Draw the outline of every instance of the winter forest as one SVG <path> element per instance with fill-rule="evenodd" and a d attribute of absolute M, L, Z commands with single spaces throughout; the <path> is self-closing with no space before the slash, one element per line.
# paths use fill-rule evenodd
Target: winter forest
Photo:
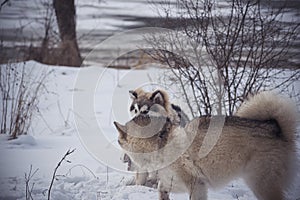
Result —
<path fill-rule="evenodd" d="M 0 194 L 0 200 L 140 200 L 257 200 L 268 200 L 275 199 L 300 200 L 300 22 L 300 2 L 296 0 L 73 0 L 0 0 Z M 265 100 L 257 98 L 256 102 L 265 101 L 258 106 L 250 100 L 268 90 Z M 201 148 L 209 148 L 203 157 Z M 182 145 L 188 144 L 183 150 L 174 145 Z M 251 116 L 252 110 L 258 110 L 256 115 Z M 151 136 L 146 137 L 147 133 L 155 131 Z M 220 135 L 209 135 L 216 132 Z M 202 141 L 198 145 L 197 138 Z M 226 147 L 228 139 L 230 147 Z"/>

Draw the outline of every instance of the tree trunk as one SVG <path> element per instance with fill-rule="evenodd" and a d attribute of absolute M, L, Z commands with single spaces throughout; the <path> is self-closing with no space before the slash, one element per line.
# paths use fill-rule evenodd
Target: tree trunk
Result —
<path fill-rule="evenodd" d="M 82 62 L 82 59 L 79 50 L 76 37 L 76 14 L 74 0 L 53 0 L 53 4 L 55 11 L 58 27 L 61 41 L 59 46 L 59 50 L 57 56 L 57 64 L 59 65 L 74 66 L 80 66 Z"/>

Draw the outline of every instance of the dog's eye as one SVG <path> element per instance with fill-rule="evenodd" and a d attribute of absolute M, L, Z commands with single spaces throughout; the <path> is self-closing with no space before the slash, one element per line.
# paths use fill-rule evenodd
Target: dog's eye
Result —
<path fill-rule="evenodd" d="M 130 107 L 130 111 L 133 111 L 134 110 L 134 106 L 132 104 Z"/>

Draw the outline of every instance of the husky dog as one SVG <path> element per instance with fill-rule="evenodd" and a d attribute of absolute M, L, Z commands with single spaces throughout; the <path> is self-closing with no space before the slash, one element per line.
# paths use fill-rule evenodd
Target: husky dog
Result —
<path fill-rule="evenodd" d="M 141 88 L 137 88 L 139 89 L 129 91 L 132 101 L 130 108 L 130 113 L 131 111 L 132 116 L 136 116 L 140 114 L 146 114 L 149 112 L 158 112 L 153 105 L 157 104 L 162 106 L 166 112 L 172 123 L 177 126 L 185 126 L 189 120 L 188 116 L 183 112 L 179 106 L 170 103 L 168 95 L 165 91 L 160 89 L 153 92 L 146 92 Z M 135 184 L 141 185 L 156 186 L 157 182 L 156 172 L 150 174 L 146 172 L 142 173 L 138 173 L 139 169 L 135 164 L 131 162 L 130 157 L 126 154 L 124 154 L 123 161 L 128 163 L 128 171 L 137 171 L 135 178 Z"/>
<path fill-rule="evenodd" d="M 152 105 L 157 112 L 154 116 L 152 113 L 140 114 L 124 125 L 114 122 L 119 134 L 118 141 L 120 145 L 139 168 L 149 171 L 158 170 L 159 183 L 158 187 L 160 200 L 169 200 L 169 192 L 188 192 L 191 200 L 206 200 L 208 187 L 217 188 L 224 185 L 233 179 L 239 177 L 243 178 L 258 199 L 263 200 L 284 200 L 284 192 L 288 187 L 293 176 L 293 165 L 296 158 L 295 136 L 296 126 L 296 108 L 292 102 L 269 92 L 263 92 L 252 97 L 240 107 L 235 116 L 226 117 L 222 131 L 215 145 L 207 155 L 201 157 L 199 153 L 209 127 L 212 117 L 203 116 L 192 120 L 185 127 L 175 126 L 170 120 L 164 107 L 159 104 Z"/>

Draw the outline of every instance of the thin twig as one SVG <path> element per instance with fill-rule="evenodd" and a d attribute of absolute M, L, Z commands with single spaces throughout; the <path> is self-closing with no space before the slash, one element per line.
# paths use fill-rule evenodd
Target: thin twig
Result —
<path fill-rule="evenodd" d="M 30 169 L 28 175 L 26 172 L 25 175 L 25 199 L 28 200 L 33 200 L 32 193 L 35 183 L 32 184 L 31 188 L 30 188 L 29 184 L 30 186 L 30 182 L 35 174 L 37 173 L 39 169 L 36 169 L 33 173 L 32 171 L 33 167 L 32 169 L 32 165 L 30 165 Z"/>
<path fill-rule="evenodd" d="M 56 174 L 58 169 L 61 165 L 64 160 L 65 160 L 68 162 L 71 162 L 65 159 L 68 158 L 66 157 L 73 153 L 76 149 L 72 149 L 74 150 L 68 150 L 62 158 L 58 163 L 55 169 L 54 170 L 51 181 L 48 191 L 48 200 L 50 200 L 51 194 L 51 192 L 55 178 L 56 178 Z"/>

